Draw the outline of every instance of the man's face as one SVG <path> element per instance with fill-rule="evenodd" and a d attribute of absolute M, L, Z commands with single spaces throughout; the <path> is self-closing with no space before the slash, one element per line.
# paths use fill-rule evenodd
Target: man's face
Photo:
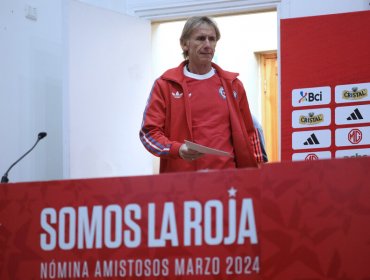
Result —
<path fill-rule="evenodd" d="M 215 29 L 211 26 L 205 23 L 194 29 L 189 39 L 185 42 L 186 43 L 182 46 L 183 50 L 188 50 L 189 62 L 200 65 L 201 64 L 206 64 L 211 63 L 214 55 L 217 42 Z"/>

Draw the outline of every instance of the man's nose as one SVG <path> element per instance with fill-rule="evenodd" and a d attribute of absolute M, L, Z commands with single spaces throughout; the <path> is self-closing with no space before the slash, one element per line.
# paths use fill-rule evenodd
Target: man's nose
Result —
<path fill-rule="evenodd" d="M 209 38 L 207 36 L 206 39 L 204 41 L 205 46 L 210 47 L 211 46 L 211 42 Z"/>

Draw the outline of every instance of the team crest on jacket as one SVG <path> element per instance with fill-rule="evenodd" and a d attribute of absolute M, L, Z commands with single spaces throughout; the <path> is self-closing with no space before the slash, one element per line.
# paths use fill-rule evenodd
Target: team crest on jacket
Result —
<path fill-rule="evenodd" d="M 172 92 L 173 97 L 177 99 L 181 98 L 183 95 L 183 93 L 179 93 L 178 90 L 176 93 Z"/>
<path fill-rule="evenodd" d="M 233 91 L 234 98 L 237 99 L 238 95 L 236 91 Z"/>
<path fill-rule="evenodd" d="M 219 89 L 219 93 L 222 98 L 225 99 L 226 99 L 226 95 L 225 91 L 223 87 L 220 87 Z"/>

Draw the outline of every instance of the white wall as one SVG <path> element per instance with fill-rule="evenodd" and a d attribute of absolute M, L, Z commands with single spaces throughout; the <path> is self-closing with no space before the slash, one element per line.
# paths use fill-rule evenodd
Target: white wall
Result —
<path fill-rule="evenodd" d="M 12 0 L 1 0 L 0 7 L 0 125 L 2 129 L 0 147 L 0 171 L 2 175 L 10 165 L 32 146 L 36 140 L 38 132 L 46 131 L 49 135 L 40 142 L 36 149 L 11 170 L 8 177 L 12 182 L 110 176 L 123 176 L 152 173 L 152 157 L 148 154 L 139 141 L 138 134 L 140 127 L 142 114 L 151 85 L 150 76 L 150 22 L 72 1 Z M 25 19 L 25 8 L 29 6 L 35 8 L 37 20 Z"/>
<path fill-rule="evenodd" d="M 240 73 L 239 78 L 243 83 L 246 90 L 251 111 L 261 122 L 261 98 L 260 94 L 261 90 L 260 73 L 259 63 L 257 53 L 277 50 L 277 19 L 276 12 L 261 13 L 216 18 L 217 22 L 221 29 L 221 38 L 217 47 L 216 58 L 216 62 L 227 70 Z"/>
<path fill-rule="evenodd" d="M 68 97 L 69 117 L 69 146 L 70 178 L 121 176 L 149 174 L 152 172 L 152 157 L 144 148 L 139 139 L 139 132 L 143 113 L 152 82 L 150 78 L 150 51 L 151 29 L 150 22 L 95 7 L 74 1 L 69 1 L 68 42 L 68 88 L 65 93 Z"/>
<path fill-rule="evenodd" d="M 126 9 L 127 13 L 150 19 L 157 21 L 169 19 L 172 20 L 187 17 L 192 15 L 207 14 L 217 15 L 231 13 L 235 13 L 253 11 L 259 11 L 273 7 L 279 6 L 281 18 L 299 17 L 348 12 L 369 10 L 369 0 L 279 0 L 237 0 L 233 1 L 227 0 L 219 0 L 215 1 L 209 0 L 200 0 L 196 1 L 192 0 L 126 0 L 127 5 Z"/>
<path fill-rule="evenodd" d="M 9 172 L 9 182 L 41 180 L 48 180 L 62 177 L 62 164 L 63 160 L 62 153 L 62 22 L 62 0 L 49 1 L 35 0 L 30 1 L 22 0 L 1 0 L 0 5 L 0 124 L 1 129 L 0 136 L 0 172 L 2 176 L 10 165 L 14 162 L 34 144 L 40 131 L 46 131 L 49 135 L 40 142 L 33 152 L 26 157 Z M 29 19 L 24 16 L 28 6 L 36 13 L 36 19 Z"/>
<path fill-rule="evenodd" d="M 126 1 L 124 0 L 77 0 L 80 2 L 89 4 L 94 6 L 112 11 L 121 13 L 125 14 L 127 9 L 126 8 Z"/>
<path fill-rule="evenodd" d="M 280 7 L 280 19 L 289 18 L 320 15 L 330 14 L 351 12 L 369 10 L 370 8 L 370 0 L 324 0 L 282 0 Z"/>
<path fill-rule="evenodd" d="M 192 15 L 222 15 L 271 10 L 281 0 L 232 0 L 234 1 L 226 0 L 181 0 L 126 0 L 127 4 L 126 10 L 128 14 L 134 15 L 143 18 L 150 19 L 154 21 L 173 20 L 186 18 Z"/>

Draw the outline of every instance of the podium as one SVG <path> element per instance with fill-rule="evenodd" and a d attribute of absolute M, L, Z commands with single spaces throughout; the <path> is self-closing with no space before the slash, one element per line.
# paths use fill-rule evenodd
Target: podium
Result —
<path fill-rule="evenodd" d="M 264 165 L 260 168 L 166 174 L 160 175 L 0 184 L 0 279 L 227 279 L 370 279 L 370 182 L 368 178 L 370 159 L 365 157 L 358 159 L 339 159 L 312 161 L 273 163 Z"/>

